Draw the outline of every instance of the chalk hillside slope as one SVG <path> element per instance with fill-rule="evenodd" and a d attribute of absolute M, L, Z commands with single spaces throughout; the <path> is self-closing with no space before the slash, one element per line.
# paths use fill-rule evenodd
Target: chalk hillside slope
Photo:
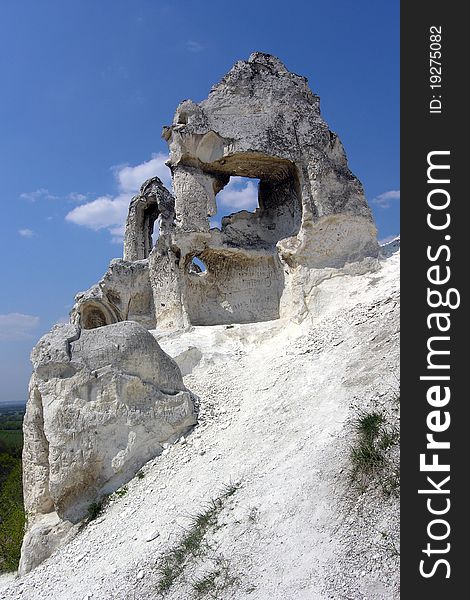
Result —
<path fill-rule="evenodd" d="M 121 494 L 114 494 L 102 513 L 36 569 L 1 590 L 2 599 L 119 600 L 161 598 L 162 564 L 174 570 L 165 597 L 171 600 L 210 598 L 248 600 L 398 599 L 398 501 L 394 493 L 385 493 L 379 476 L 372 476 L 361 489 L 351 483 L 351 450 L 358 438 L 354 425 L 359 414 L 379 411 L 393 427 L 398 421 L 399 251 L 381 260 L 379 267 L 364 274 L 348 275 L 330 268 L 322 272 L 323 281 L 305 296 L 306 313 L 297 323 L 279 320 L 241 325 L 196 326 L 179 333 L 153 332 L 163 349 L 180 363 L 185 385 L 199 396 L 199 423 L 187 437 L 144 466 L 142 474 L 132 480 Z M 200 518 L 194 553 L 171 553 L 195 529 L 194 517 L 205 513 L 208 523 Z"/>

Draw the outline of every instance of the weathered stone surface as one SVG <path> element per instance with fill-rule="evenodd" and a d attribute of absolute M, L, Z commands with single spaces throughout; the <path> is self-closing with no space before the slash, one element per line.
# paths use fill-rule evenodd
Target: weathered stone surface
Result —
<path fill-rule="evenodd" d="M 374 267 L 379 250 L 374 223 L 359 180 L 349 170 L 343 146 L 321 117 L 318 97 L 311 91 L 305 78 L 289 72 L 279 59 L 257 51 L 246 61 L 239 61 L 202 102 L 183 101 L 177 108 L 172 126 L 163 128 L 163 136 L 169 143 L 173 196 L 157 177 L 147 180 L 130 204 L 124 240 L 124 260 L 113 260 L 103 278 L 88 290 L 77 295 L 69 325 L 57 326 L 39 342 L 32 354 L 34 368 L 25 420 L 24 481 L 28 528 L 23 548 L 22 573 L 42 561 L 86 513 L 87 505 L 131 479 L 138 469 L 196 422 L 195 409 L 191 394 L 185 389 L 178 366 L 160 348 L 147 329 L 181 329 L 193 325 L 210 325 L 264 321 L 281 318 L 301 321 L 308 312 L 304 298 L 335 269 L 352 275 Z M 222 218 L 221 228 L 210 228 L 209 218 L 217 213 L 216 197 L 233 175 L 259 179 L 258 208 L 253 212 L 244 210 Z M 179 357 L 182 369 L 189 374 L 202 358 L 192 349 Z M 205 270 L 193 262 L 198 257 L 205 265 Z"/>
<path fill-rule="evenodd" d="M 57 549 L 66 542 L 68 535 L 72 534 L 77 527 L 73 525 L 70 521 L 60 519 L 56 512 L 51 512 L 42 516 L 40 520 L 35 522 L 27 531 L 23 540 L 21 559 L 19 567 L 19 574 L 26 574 L 50 556 Z"/>
<path fill-rule="evenodd" d="M 360 182 L 349 170 L 344 150 L 337 136 L 328 129 L 320 114 L 319 99 L 309 88 L 306 79 L 289 72 L 279 59 L 263 53 L 253 53 L 247 61 L 239 61 L 201 104 L 186 100 L 177 108 L 173 123 L 162 132 L 168 142 L 175 198 L 175 227 L 160 238 L 149 259 L 151 281 L 158 327 L 254 322 L 292 316 L 288 303 L 282 301 L 283 294 L 290 298 L 302 292 L 298 285 L 290 289 L 296 269 L 303 266 L 309 269 L 340 268 L 348 263 L 379 255 L 375 228 Z M 242 211 L 223 218 L 221 228 L 210 229 L 209 219 L 216 211 L 215 196 L 234 175 L 259 179 L 258 199 L 259 207 L 254 212 Z M 205 262 L 208 271 L 196 274 L 191 265 L 194 256 Z"/>
<path fill-rule="evenodd" d="M 243 323 L 296 316 L 294 307 L 301 302 L 302 291 L 297 271 L 300 267 L 310 269 L 337 268 L 378 255 L 375 227 L 360 182 L 349 170 L 344 150 L 336 134 L 331 132 L 321 116 L 319 98 L 311 91 L 305 78 L 288 71 L 281 61 L 273 56 L 255 51 L 247 61 L 238 61 L 222 81 L 213 87 L 207 99 L 197 104 L 187 99 L 178 106 L 172 125 L 163 129 L 163 137 L 168 141 L 173 184 L 173 196 L 157 177 L 146 181 L 130 204 L 124 243 L 124 261 L 113 261 L 107 273 L 97 285 L 78 296 L 72 314 L 72 321 L 87 329 L 125 320 L 134 320 L 149 328 L 179 329 L 192 325 Z M 259 179 L 258 208 L 253 212 L 243 210 L 222 218 L 221 228 L 210 228 L 209 219 L 217 213 L 216 195 L 227 185 L 232 175 Z M 196 256 L 208 266 L 205 272 L 197 273 L 193 261 Z M 158 242 L 152 243 L 158 229 Z"/>
<path fill-rule="evenodd" d="M 160 347 L 152 335 L 138 323 L 125 321 L 91 330 L 80 329 L 71 325 L 57 326 L 39 341 L 32 353 L 32 361 L 35 370 L 30 383 L 30 394 L 24 422 L 24 445 L 23 460 L 25 505 L 28 516 L 28 531 L 23 548 L 22 572 L 29 570 L 55 548 L 72 523 L 76 523 L 85 517 L 90 504 L 129 481 L 144 464 L 162 451 L 162 444 L 174 441 L 197 422 L 193 398 L 184 385 L 178 366 Z"/>
<path fill-rule="evenodd" d="M 151 329 L 155 327 L 155 314 L 153 294 L 150 282 L 148 260 L 140 260 L 132 262 L 118 259 L 114 259 L 102 279 L 88 290 L 77 294 L 74 306 L 71 312 L 71 322 L 86 330 L 126 320 L 136 321 L 146 328 Z"/>
<path fill-rule="evenodd" d="M 157 222 L 159 226 L 160 233 L 164 235 L 170 232 L 174 225 L 174 198 L 164 186 L 158 177 L 154 177 L 144 182 L 140 189 L 140 193 L 131 200 L 126 226 L 124 245 L 124 261 L 137 261 L 147 259 L 153 246 L 152 236 Z"/>

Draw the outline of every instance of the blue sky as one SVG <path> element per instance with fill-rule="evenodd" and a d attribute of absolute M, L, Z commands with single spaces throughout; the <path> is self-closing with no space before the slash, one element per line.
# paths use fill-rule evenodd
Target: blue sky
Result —
<path fill-rule="evenodd" d="M 0 19 L 0 135 L 2 292 L 0 302 L 0 401 L 24 401 L 30 372 L 29 353 L 36 340 L 56 322 L 67 318 L 75 293 L 95 283 L 104 273 L 111 258 L 121 256 L 122 223 L 129 197 L 147 177 L 157 174 L 169 181 L 163 164 L 168 147 L 161 137 L 161 126 L 171 123 L 175 108 L 182 99 L 202 100 L 237 59 L 245 59 L 256 50 L 278 55 L 290 70 L 308 77 L 311 88 L 321 97 L 322 113 L 332 130 L 338 132 L 347 152 L 351 169 L 362 180 L 382 239 L 399 233 L 399 1 L 339 0 L 335 2 L 261 0 L 257 2 L 241 0 L 231 4 L 218 1 L 98 0 L 3 0 Z M 219 199 L 219 216 L 238 208 L 252 208 L 256 190 L 250 182 L 232 183 Z"/>

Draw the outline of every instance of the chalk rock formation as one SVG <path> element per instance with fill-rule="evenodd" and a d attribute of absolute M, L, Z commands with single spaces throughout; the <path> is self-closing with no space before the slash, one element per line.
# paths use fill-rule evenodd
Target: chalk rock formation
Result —
<path fill-rule="evenodd" d="M 51 553 L 71 527 L 86 516 L 89 505 L 128 482 L 142 466 L 161 452 L 163 443 L 174 441 L 196 423 L 194 400 L 184 386 L 178 366 L 160 347 L 152 335 L 139 324 L 126 321 L 104 327 L 87 330 L 71 325 L 59 325 L 41 339 L 32 353 L 34 372 L 30 385 L 30 394 L 24 424 L 24 493 L 29 529 L 24 542 L 20 572 L 27 572 Z"/>
<path fill-rule="evenodd" d="M 154 328 L 156 323 L 152 288 L 150 284 L 148 257 L 153 246 L 152 237 L 155 226 L 159 225 L 159 232 L 164 236 L 169 234 L 173 226 L 174 218 L 174 199 L 157 176 L 142 183 L 139 194 L 132 198 L 129 209 L 124 246 L 124 260 L 116 259 L 112 261 L 106 273 L 100 281 L 88 290 L 77 294 L 70 321 L 85 329 L 90 329 L 126 320 L 136 321 L 148 329 Z"/>
<path fill-rule="evenodd" d="M 124 259 L 128 261 L 135 261 L 146 259 L 153 247 L 152 236 L 154 229 L 155 223 L 159 223 L 159 234 L 164 235 L 171 233 L 175 216 L 174 199 L 170 192 L 166 189 L 158 177 L 153 177 L 145 182 L 141 187 L 139 194 L 131 200 L 127 221 L 124 244 Z"/>
<path fill-rule="evenodd" d="M 239 61 L 200 104 L 187 100 L 178 105 L 172 125 L 163 129 L 163 136 L 169 144 L 174 197 L 156 176 L 143 184 L 139 194 L 131 200 L 125 233 L 124 260 L 112 262 L 106 275 L 96 286 L 77 296 L 71 320 L 87 329 L 128 319 L 135 320 L 148 328 L 182 329 L 188 326 L 252 322 L 295 317 L 306 287 L 312 287 L 312 271 L 328 268 L 338 268 L 379 256 L 376 231 L 361 183 L 350 171 L 342 144 L 321 117 L 318 97 L 309 88 L 306 78 L 289 72 L 280 60 L 270 55 L 255 52 L 245 61 Z M 222 218 L 221 228 L 210 228 L 209 218 L 217 212 L 216 196 L 228 183 L 232 175 L 259 179 L 257 209 L 253 212 L 244 210 Z M 197 257 L 208 267 L 200 273 L 193 262 Z M 155 247 L 151 239 L 157 226 L 159 235 Z"/>
<path fill-rule="evenodd" d="M 155 327 L 155 313 L 152 289 L 150 285 L 148 259 L 131 262 L 119 259 L 113 259 L 110 264 L 108 270 L 100 281 L 89 289 L 76 295 L 75 304 L 71 312 L 71 322 L 84 329 L 91 329 L 123 321 L 136 321 L 148 330 Z"/>
<path fill-rule="evenodd" d="M 309 88 L 305 78 L 289 72 L 279 59 L 269 55 L 254 52 L 247 61 L 239 61 L 201 104 L 186 100 L 177 109 L 172 126 L 164 128 L 163 135 L 168 142 L 175 200 L 175 222 L 160 238 L 149 256 L 149 270 L 158 328 L 178 328 L 193 325 L 253 322 L 293 316 L 294 297 L 303 297 L 298 272 L 307 280 L 306 270 L 342 267 L 346 264 L 378 255 L 376 232 L 361 184 L 349 169 L 342 144 L 320 116 L 319 99 Z M 234 175 L 260 179 L 256 212 L 241 211 L 223 218 L 221 228 L 210 228 L 209 217 L 216 213 L 216 195 Z M 192 264 L 194 257 L 201 259 L 208 269 L 203 273 L 195 273 Z M 126 238 L 130 237 L 136 221 L 128 219 Z"/>
<path fill-rule="evenodd" d="M 370 267 L 379 253 L 374 224 L 359 180 L 349 170 L 343 146 L 320 116 L 319 99 L 309 88 L 305 78 L 289 72 L 279 59 L 257 51 L 246 61 L 239 61 L 199 105 L 187 99 L 178 106 L 172 125 L 162 130 L 169 145 L 173 195 L 156 176 L 146 181 L 130 204 L 125 234 L 123 260 L 113 260 L 103 278 L 87 291 L 77 295 L 69 326 L 58 326 L 38 343 L 32 355 L 34 368 L 25 422 L 24 481 L 28 528 L 23 547 L 21 571 L 26 572 L 48 555 L 84 515 L 89 504 L 132 478 L 141 465 L 160 452 L 162 443 L 173 441 L 195 423 L 195 408 L 189 392 L 184 388 L 178 367 L 161 349 L 147 329 L 183 329 L 189 326 L 255 322 L 279 319 L 303 319 L 308 312 L 304 299 L 331 268 L 354 274 Z M 209 218 L 217 212 L 216 197 L 233 175 L 259 179 L 257 209 L 253 212 L 241 211 L 222 218 L 221 228 L 210 228 Z M 196 350 L 181 357 L 181 366 L 187 372 L 201 359 Z M 198 258 L 207 266 L 205 270 L 193 261 Z"/>

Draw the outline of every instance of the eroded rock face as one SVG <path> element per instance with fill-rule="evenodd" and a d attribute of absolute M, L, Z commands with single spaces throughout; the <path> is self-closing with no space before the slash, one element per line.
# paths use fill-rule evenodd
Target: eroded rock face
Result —
<path fill-rule="evenodd" d="M 168 236 L 174 227 L 174 198 L 157 176 L 142 183 L 139 194 L 131 199 L 125 232 L 123 260 L 114 259 L 102 279 L 88 290 L 77 294 L 71 314 L 71 322 L 85 329 L 91 329 L 126 320 L 136 321 L 148 329 L 154 328 L 156 324 L 153 294 L 150 282 L 148 258 L 153 247 L 152 234 L 158 230 L 162 236 Z"/>
<path fill-rule="evenodd" d="M 343 146 L 320 116 L 319 99 L 309 88 L 305 78 L 289 72 L 279 59 L 263 53 L 253 53 L 247 61 L 239 61 L 201 104 L 186 100 L 177 109 L 172 125 L 162 131 L 169 145 L 173 195 L 157 177 L 147 180 L 130 204 L 124 240 L 124 260 L 113 260 L 103 278 L 88 290 L 77 295 L 69 325 L 57 326 L 39 342 L 32 354 L 34 369 L 24 426 L 24 486 L 28 523 L 20 569 L 25 573 L 50 554 L 86 514 L 88 505 L 128 481 L 145 462 L 159 454 L 162 443 L 173 441 L 196 422 L 194 402 L 184 386 L 177 365 L 161 349 L 147 329 L 179 329 L 194 325 L 209 325 L 303 318 L 308 312 L 304 297 L 334 268 L 350 273 L 361 272 L 378 256 L 376 230 L 359 180 L 349 170 Z M 209 218 L 217 213 L 216 195 L 227 185 L 232 175 L 259 179 L 258 208 L 253 212 L 244 210 L 222 218 L 221 228 L 210 228 Z M 189 354 L 180 359 L 186 370 L 200 357 Z M 158 243 L 152 242 L 158 229 Z"/>
<path fill-rule="evenodd" d="M 299 271 L 343 267 L 348 264 L 379 256 L 376 231 L 361 183 L 350 171 L 342 144 L 321 117 L 319 98 L 311 91 L 305 78 L 288 71 L 281 61 L 273 56 L 255 51 L 247 61 L 239 61 L 201 103 L 184 100 L 177 108 L 172 125 L 162 130 L 170 151 L 169 166 L 172 173 L 173 195 L 168 191 L 157 177 L 146 181 L 130 204 L 124 243 L 124 261 L 114 261 L 104 278 L 95 286 L 78 296 L 72 314 L 72 321 L 87 329 L 128 319 L 135 320 L 148 328 L 182 328 L 192 325 L 241 323 L 296 317 L 295 307 L 302 302 L 303 289 L 299 282 Z M 229 183 L 231 175 L 259 179 L 257 209 L 253 212 L 243 210 L 223 218 L 220 228 L 210 228 L 209 219 L 217 213 L 216 195 Z M 198 272 L 193 262 L 195 258 L 206 264 L 206 270 Z M 155 247 L 152 240 L 158 227 L 159 236 Z"/>
<path fill-rule="evenodd" d="M 147 329 L 155 328 L 155 314 L 153 294 L 150 282 L 148 260 L 129 261 L 114 259 L 102 279 L 88 290 L 77 294 L 74 306 L 71 312 L 71 322 L 83 329 L 92 329 L 127 320 L 136 321 Z"/>
<path fill-rule="evenodd" d="M 72 325 L 59 325 L 41 339 L 32 354 L 34 372 L 30 384 L 30 394 L 24 422 L 24 445 L 23 460 L 25 505 L 28 516 L 28 530 L 23 547 L 20 571 L 26 572 L 43 560 L 60 542 L 71 527 L 86 516 L 89 505 L 129 481 L 142 466 L 161 452 L 163 443 L 174 441 L 196 423 L 196 412 L 193 398 L 182 382 L 180 370 L 174 361 L 164 353 L 152 335 L 138 323 L 126 321 L 86 331 Z"/>
<path fill-rule="evenodd" d="M 253 53 L 247 61 L 239 61 L 201 104 L 186 100 L 177 108 L 172 126 L 164 128 L 163 134 L 169 145 L 175 204 L 175 226 L 161 237 L 149 260 L 149 272 L 153 293 L 158 327 L 180 327 L 193 324 L 239 323 L 268 320 L 288 316 L 290 303 L 282 302 L 282 295 L 302 294 L 302 290 L 292 284 L 297 269 L 341 268 L 347 263 L 379 255 L 375 228 L 360 182 L 349 170 L 344 150 L 336 134 L 332 133 L 320 115 L 319 99 L 309 88 L 305 78 L 289 72 L 279 59 L 262 53 Z M 216 213 L 216 195 L 234 175 L 260 179 L 256 212 L 241 211 L 224 218 L 220 229 L 210 229 L 209 218 Z M 190 264 L 195 256 L 207 265 L 206 273 L 195 274 Z"/>
<path fill-rule="evenodd" d="M 174 224 L 174 199 L 170 192 L 166 189 L 158 177 L 152 177 L 141 186 L 140 193 L 131 200 L 126 226 L 124 245 L 124 261 L 137 261 L 147 259 L 153 247 L 152 236 L 157 222 L 161 234 L 165 235 L 171 232 Z"/>

